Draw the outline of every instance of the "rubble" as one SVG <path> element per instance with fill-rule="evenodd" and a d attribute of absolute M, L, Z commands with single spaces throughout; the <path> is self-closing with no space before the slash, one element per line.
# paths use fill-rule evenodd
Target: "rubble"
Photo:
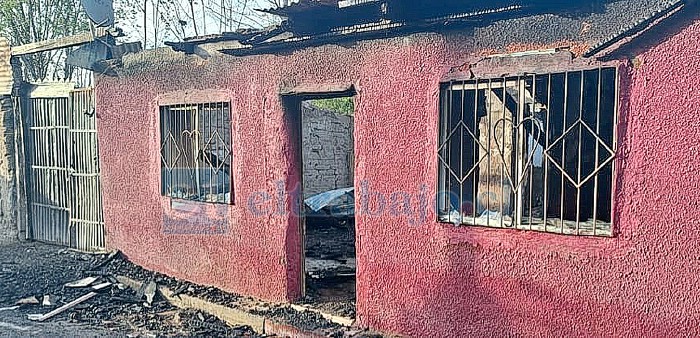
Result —
<path fill-rule="evenodd" d="M 22 314 L 26 320 L 28 314 L 43 313 L 31 317 L 44 323 L 56 322 L 87 326 L 113 332 L 119 336 L 200 336 L 261 337 L 249 327 L 228 325 L 216 317 L 201 311 L 177 308 L 166 299 L 161 287 L 167 288 L 167 296 L 178 297 L 186 295 L 261 316 L 272 321 L 330 337 L 354 337 L 357 330 L 351 332 L 347 326 L 352 323 L 352 319 L 330 316 L 324 312 L 296 305 L 270 304 L 239 295 L 228 293 L 213 287 L 198 285 L 146 270 L 130 262 L 122 254 L 95 255 L 88 259 L 82 254 L 66 250 L 58 254 L 56 248 L 37 244 L 25 249 L 32 253 L 16 252 L 13 273 L 0 273 L 0 284 L 12 286 L 0 290 L 0 306 L 9 305 L 8 300 L 30 295 L 38 299 L 46 299 L 49 305 L 35 304 L 18 307 L 7 311 L 16 311 Z M 124 276 L 139 282 L 139 287 L 117 280 L 116 276 Z M 351 313 L 354 318 L 354 298 Z"/>
<path fill-rule="evenodd" d="M 354 222 L 350 221 L 346 224 L 334 224 L 318 220 L 314 222 L 306 222 L 306 257 L 305 261 L 306 275 L 306 297 L 300 302 L 333 315 L 355 319 L 355 275 L 356 271 L 355 250 Z"/>
<path fill-rule="evenodd" d="M 50 295 L 44 295 L 42 299 L 42 306 L 51 306 L 55 305 L 55 302 L 52 302 L 53 297 Z"/>
<path fill-rule="evenodd" d="M 104 266 L 104 270 L 114 275 L 125 276 L 133 280 L 146 281 L 153 281 L 172 290 L 173 297 L 183 295 L 194 296 L 216 304 L 237 308 L 250 307 L 251 302 L 260 306 L 248 309 L 250 313 L 263 316 L 308 331 L 319 331 L 331 333 L 345 331 L 343 327 L 326 319 L 323 315 L 310 311 L 297 311 L 289 305 L 278 305 L 261 303 L 249 298 L 226 292 L 210 286 L 203 286 L 166 276 L 159 273 L 146 270 L 130 262 L 122 257 L 117 257 L 111 263 Z"/>
<path fill-rule="evenodd" d="M 15 304 L 18 305 L 37 304 L 39 304 L 40 303 L 38 299 L 36 297 L 32 296 L 24 298 L 18 300 Z"/>
<path fill-rule="evenodd" d="M 153 301 L 157 288 L 157 284 L 152 281 L 147 284 L 145 284 L 144 295 L 146 298 L 146 302 L 150 305 Z"/>
<path fill-rule="evenodd" d="M 87 277 L 82 279 L 68 283 L 65 284 L 66 287 L 75 288 L 80 288 L 89 286 L 97 280 L 97 277 Z"/>
<path fill-rule="evenodd" d="M 198 311 L 178 309 L 157 295 L 155 283 L 138 298 L 136 291 L 117 283 L 111 271 L 102 268 L 119 255 L 88 255 L 41 244 L 31 243 L 2 247 L 3 259 L 2 266 L 8 268 L 0 271 L 0 310 L 12 316 L 22 315 L 25 321 L 13 323 L 28 327 L 32 325 L 26 316 L 33 314 L 32 319 L 46 323 L 57 322 L 57 327 L 72 326 L 87 327 L 89 332 L 113 332 L 113 336 L 131 335 L 137 337 L 155 336 L 162 337 L 175 336 L 260 337 L 248 327 L 232 327 L 213 316 Z M 22 296 L 30 304 L 13 305 Z M 101 270 L 100 274 L 90 270 Z"/>
<path fill-rule="evenodd" d="M 42 315 L 36 315 L 32 314 L 28 315 L 29 320 L 43 321 L 47 320 L 76 306 L 77 305 L 86 301 L 97 295 L 97 292 L 91 292 L 84 295 L 75 300 L 60 307 L 46 314 Z"/>

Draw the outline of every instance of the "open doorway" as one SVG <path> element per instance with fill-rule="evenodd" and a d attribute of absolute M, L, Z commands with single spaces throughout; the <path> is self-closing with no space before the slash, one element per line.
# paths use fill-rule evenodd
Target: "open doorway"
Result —
<path fill-rule="evenodd" d="M 341 95 L 319 98 L 304 97 L 300 104 L 301 134 L 302 187 L 304 202 L 303 232 L 304 236 L 305 296 L 302 302 L 308 306 L 336 316 L 355 318 L 356 270 L 354 192 L 354 103 L 352 94 L 345 93 Z"/>

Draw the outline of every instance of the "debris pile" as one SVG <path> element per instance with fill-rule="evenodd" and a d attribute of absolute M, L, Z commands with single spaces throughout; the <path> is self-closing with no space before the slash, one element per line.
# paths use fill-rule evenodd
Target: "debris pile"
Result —
<path fill-rule="evenodd" d="M 158 282 L 153 278 L 145 279 L 142 287 L 135 290 L 119 282 L 107 267 L 116 261 L 125 261 L 117 252 L 106 255 L 87 255 L 64 249 L 59 251 L 43 245 L 22 247 L 23 252 L 4 251 L 0 263 L 0 311 L 9 311 L 23 315 L 30 321 L 37 322 L 57 321 L 99 326 L 110 330 L 121 336 L 215 336 L 238 337 L 260 337 L 248 327 L 231 327 L 214 316 L 198 311 L 178 309 L 166 301 L 158 291 Z"/>
<path fill-rule="evenodd" d="M 341 337 L 346 328 L 326 319 L 320 314 L 310 311 L 298 311 L 287 305 L 270 304 L 247 297 L 225 292 L 214 287 L 198 285 L 187 281 L 181 280 L 155 272 L 147 270 L 119 256 L 104 266 L 102 273 L 123 276 L 139 281 L 151 280 L 172 290 L 171 296 L 184 295 L 195 296 L 213 303 L 230 307 L 247 309 L 250 313 L 263 316 L 305 330 L 323 333 L 329 336 L 336 336 L 339 332 Z"/>
<path fill-rule="evenodd" d="M 352 328 L 353 318 L 338 318 L 318 310 L 317 303 L 310 306 L 283 304 L 272 304 L 251 298 L 225 292 L 213 287 L 199 285 L 146 270 L 134 264 L 117 252 L 97 255 L 89 255 L 37 243 L 19 245 L 6 251 L 4 247 L 0 259 L 0 315 L 15 314 L 28 323 L 57 323 L 103 329 L 116 335 L 132 337 L 173 336 L 262 337 L 247 326 L 231 327 L 216 317 L 204 312 L 177 308 L 167 300 L 189 296 L 264 317 L 268 320 L 290 325 L 319 335 L 333 337 L 375 337 L 366 331 Z M 342 304 L 350 304 L 341 302 L 338 313 L 348 313 Z"/>
<path fill-rule="evenodd" d="M 347 223 L 337 224 L 326 222 L 307 222 L 306 249 L 305 265 L 307 277 L 306 281 L 307 289 L 307 295 L 303 303 L 322 310 L 331 314 L 344 317 L 355 318 L 355 280 L 356 268 L 354 222 L 350 219 Z"/>

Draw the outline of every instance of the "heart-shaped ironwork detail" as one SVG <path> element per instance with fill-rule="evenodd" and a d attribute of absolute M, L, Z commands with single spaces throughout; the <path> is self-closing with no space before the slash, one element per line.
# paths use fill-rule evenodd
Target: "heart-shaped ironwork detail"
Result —
<path fill-rule="evenodd" d="M 506 123 L 510 123 L 513 129 L 516 133 L 524 124 L 526 122 L 530 121 L 533 129 L 533 135 L 536 128 L 537 132 L 537 136 L 533 140 L 539 140 L 541 135 L 541 129 L 536 118 L 531 116 L 524 119 L 514 126 L 511 119 L 502 118 L 496 121 L 493 126 L 494 131 L 497 129 L 498 125 L 502 123 L 504 129 Z M 505 170 L 505 174 L 510 183 L 514 193 L 519 191 L 520 188 L 523 181 L 527 175 L 527 170 L 523 170 L 523 173 L 518 178 L 517 182 L 514 182 L 512 175 L 511 175 L 509 170 Z M 498 153 L 504 166 L 506 166 L 506 160 L 501 146 L 495 134 L 494 139 Z M 534 146 L 527 156 L 527 160 L 524 165 L 524 168 L 528 168 L 531 166 L 536 150 Z"/>
<path fill-rule="evenodd" d="M 185 156 L 186 163 L 191 169 L 195 169 L 195 162 L 197 161 L 197 157 L 194 151 L 197 145 L 198 139 L 197 139 L 200 134 L 198 130 L 183 130 L 180 136 L 180 140 L 183 147 L 189 142 L 193 153 L 192 156 Z"/>

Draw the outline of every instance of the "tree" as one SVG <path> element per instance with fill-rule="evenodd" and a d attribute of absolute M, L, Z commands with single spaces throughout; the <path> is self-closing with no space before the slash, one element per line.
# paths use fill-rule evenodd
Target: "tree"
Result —
<path fill-rule="evenodd" d="M 253 9 L 260 8 L 267 8 L 280 6 L 285 0 L 115 0 L 115 8 L 117 16 L 117 26 L 123 28 L 129 39 L 142 41 L 145 48 L 161 47 L 165 41 L 181 41 L 188 37 L 234 31 L 243 28 L 262 28 L 275 23 L 280 19 Z"/>
<path fill-rule="evenodd" d="M 89 30 L 89 22 L 78 0 L 0 0 L 0 35 L 6 36 L 14 46 L 72 35 Z M 61 49 L 52 51 L 23 56 L 22 60 L 25 75 L 29 81 L 40 81 L 66 79 L 73 79 L 76 68 L 65 64 L 65 59 L 71 49 Z"/>

